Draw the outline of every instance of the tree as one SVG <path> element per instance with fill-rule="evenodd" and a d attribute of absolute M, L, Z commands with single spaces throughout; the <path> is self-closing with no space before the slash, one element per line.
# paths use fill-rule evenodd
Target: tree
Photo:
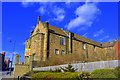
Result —
<path fill-rule="evenodd" d="M 76 69 L 70 64 L 68 64 L 68 66 L 64 68 L 61 67 L 61 69 L 65 72 L 74 72 L 78 69 Z"/>

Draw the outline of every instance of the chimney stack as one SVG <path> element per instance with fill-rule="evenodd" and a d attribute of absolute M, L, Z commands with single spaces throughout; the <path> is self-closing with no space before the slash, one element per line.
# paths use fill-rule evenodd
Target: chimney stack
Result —
<path fill-rule="evenodd" d="M 45 23 L 45 27 L 48 27 L 49 25 L 48 19 Z"/>
<path fill-rule="evenodd" d="M 38 16 L 38 25 L 40 21 L 40 16 Z"/>
<path fill-rule="evenodd" d="M 46 22 L 47 25 L 49 25 L 48 19 Z"/>

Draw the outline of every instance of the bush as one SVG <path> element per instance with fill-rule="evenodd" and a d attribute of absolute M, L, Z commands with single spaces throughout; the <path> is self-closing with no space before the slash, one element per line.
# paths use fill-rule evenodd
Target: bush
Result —
<path fill-rule="evenodd" d="M 81 72 L 79 76 L 80 78 L 80 80 L 83 80 L 87 78 L 88 79 L 92 78 L 91 77 L 89 72 Z"/>
<path fill-rule="evenodd" d="M 61 72 L 61 69 L 59 68 L 54 69 L 56 70 L 49 69 L 51 70 L 49 70 L 45 72 Z"/>
<path fill-rule="evenodd" d="M 76 69 L 70 64 L 68 64 L 68 66 L 64 68 L 61 67 L 61 69 L 65 72 L 74 72 L 78 69 Z"/>
<path fill-rule="evenodd" d="M 61 72 L 61 69 L 59 68 L 57 68 L 53 71 L 56 72 Z"/>
<path fill-rule="evenodd" d="M 94 70 L 91 74 L 91 78 L 117 78 L 114 73 L 113 71 L 115 70 L 112 69 L 98 69 Z"/>

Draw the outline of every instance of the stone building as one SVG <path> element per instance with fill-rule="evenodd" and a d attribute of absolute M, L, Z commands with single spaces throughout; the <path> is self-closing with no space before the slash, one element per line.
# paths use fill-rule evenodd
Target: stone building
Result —
<path fill-rule="evenodd" d="M 40 15 L 38 18 L 38 22 L 35 28 L 31 33 L 29 38 L 26 40 L 25 51 L 24 58 L 24 62 L 25 64 L 29 64 L 30 60 L 30 56 L 32 56 L 32 61 L 41 61 L 45 62 L 47 61 L 51 61 L 51 63 L 55 64 L 60 62 L 60 64 L 70 62 L 75 62 L 80 61 L 84 62 L 106 60 L 113 60 L 114 58 L 114 51 L 113 47 L 105 46 L 105 45 L 100 43 L 83 37 L 71 32 L 60 29 L 49 24 L 48 21 L 44 22 L 41 22 L 40 19 Z"/>
<path fill-rule="evenodd" d="M 3 53 L 0 53 L 0 71 L 4 71 L 9 69 L 9 65 L 11 62 L 9 59 L 5 58 L 5 52 L 1 52 Z"/>

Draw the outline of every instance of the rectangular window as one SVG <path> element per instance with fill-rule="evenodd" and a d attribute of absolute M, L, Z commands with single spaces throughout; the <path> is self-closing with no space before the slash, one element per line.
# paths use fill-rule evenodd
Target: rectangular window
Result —
<path fill-rule="evenodd" d="M 65 43 L 65 39 L 62 37 L 60 37 L 60 45 L 64 45 Z"/>
<path fill-rule="evenodd" d="M 63 51 L 62 49 L 61 54 L 64 55 L 65 53 L 64 49 Z"/>
<path fill-rule="evenodd" d="M 57 49 L 55 49 L 55 54 L 58 55 L 59 54 L 59 50 Z"/>
<path fill-rule="evenodd" d="M 86 43 L 83 43 L 83 48 L 85 51 L 86 47 Z"/>

